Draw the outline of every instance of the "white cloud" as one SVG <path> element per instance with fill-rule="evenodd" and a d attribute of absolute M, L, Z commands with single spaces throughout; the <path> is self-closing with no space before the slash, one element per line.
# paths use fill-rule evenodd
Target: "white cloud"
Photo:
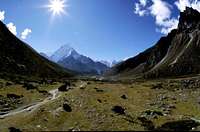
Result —
<path fill-rule="evenodd" d="M 7 24 L 6 25 L 10 32 L 14 34 L 16 37 L 17 33 L 17 29 L 15 24 L 11 22 Z M 32 32 L 32 30 L 28 28 L 26 28 L 21 34 L 21 38 L 24 39 L 26 39 L 28 35 Z M 0 11 L 0 21 L 3 21 L 5 18 L 5 11 Z"/>
<path fill-rule="evenodd" d="M 179 0 L 175 2 L 175 4 L 177 7 L 181 12 L 185 10 L 186 6 L 190 6 L 190 4 L 189 0 Z"/>
<path fill-rule="evenodd" d="M 5 18 L 5 11 L 0 11 L 0 21 L 3 21 Z"/>
<path fill-rule="evenodd" d="M 24 39 L 26 39 L 28 35 L 32 32 L 32 30 L 28 28 L 26 28 L 21 34 L 21 38 Z"/>
<path fill-rule="evenodd" d="M 139 0 L 139 2 L 137 3 L 135 3 L 135 9 L 134 13 L 140 16 L 144 16 L 147 12 L 147 10 L 145 9 L 141 9 L 146 7 L 145 6 L 147 5 L 147 0 Z"/>
<path fill-rule="evenodd" d="M 16 26 L 11 22 L 7 24 L 8 29 L 15 35 L 17 35 Z"/>
<path fill-rule="evenodd" d="M 163 25 L 164 21 L 170 18 L 171 14 L 171 12 L 169 4 L 161 0 L 152 0 L 153 4 L 149 7 L 151 15 L 155 17 L 156 19 L 156 24 L 161 25 Z"/>
<path fill-rule="evenodd" d="M 163 34 L 167 34 L 172 30 L 177 28 L 179 22 L 178 19 L 173 18 L 164 22 L 166 25 L 162 27 L 159 31 Z"/>
<path fill-rule="evenodd" d="M 176 28 L 177 28 L 178 24 L 178 19 L 174 18 L 171 17 L 172 12 L 171 11 L 172 6 L 165 1 L 161 0 L 148 0 L 150 1 L 145 0 L 145 2 L 142 2 L 142 0 L 138 0 L 140 1 L 137 3 L 135 3 L 135 14 L 140 15 L 138 16 L 150 15 L 155 18 L 155 23 L 158 27 L 157 26 L 156 31 L 158 31 L 163 34 L 167 34 L 172 30 Z M 152 3 L 148 6 L 147 7 L 147 2 Z"/>
<path fill-rule="evenodd" d="M 144 7 L 146 6 L 147 2 L 147 0 L 139 0 L 140 4 Z"/>
<path fill-rule="evenodd" d="M 138 14 L 140 16 L 144 16 L 146 12 L 146 10 L 142 10 L 139 3 L 136 3 L 135 6 L 135 14 Z"/>
<path fill-rule="evenodd" d="M 175 4 L 180 11 L 183 12 L 186 8 L 187 7 L 192 7 L 194 9 L 198 10 L 200 13 L 200 1 L 198 0 L 177 0 L 175 3 Z"/>

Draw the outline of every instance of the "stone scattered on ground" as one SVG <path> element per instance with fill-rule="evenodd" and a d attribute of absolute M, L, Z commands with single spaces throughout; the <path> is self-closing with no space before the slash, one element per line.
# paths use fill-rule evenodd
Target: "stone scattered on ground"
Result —
<path fill-rule="evenodd" d="M 141 123 L 141 125 L 145 128 L 143 129 L 150 131 L 148 130 L 152 131 L 150 130 L 154 130 L 155 127 L 152 121 L 147 119 L 146 117 L 138 117 L 138 119 Z"/>
<path fill-rule="evenodd" d="M 42 95 L 47 95 L 45 96 L 50 95 L 48 91 L 44 90 L 39 90 L 38 88 L 38 92 L 44 94 Z"/>
<path fill-rule="evenodd" d="M 159 83 L 154 85 L 153 84 L 152 89 L 159 89 L 163 88 L 163 84 L 161 83 Z"/>
<path fill-rule="evenodd" d="M 87 85 L 90 85 L 91 83 L 92 82 L 87 82 Z"/>
<path fill-rule="evenodd" d="M 64 103 L 63 104 L 63 109 L 67 112 L 72 112 L 72 109 L 70 105 L 66 102 Z"/>
<path fill-rule="evenodd" d="M 10 127 L 8 128 L 9 132 L 23 132 L 19 129 L 14 127 Z"/>
<path fill-rule="evenodd" d="M 97 88 L 93 88 L 97 91 L 95 92 L 104 92 L 104 90 Z"/>
<path fill-rule="evenodd" d="M 100 103 L 101 103 L 103 102 L 99 99 L 96 100 Z"/>
<path fill-rule="evenodd" d="M 161 111 L 155 110 L 147 110 L 143 112 L 142 113 L 142 117 L 147 117 L 145 118 L 151 119 L 158 118 L 158 116 L 164 116 L 164 115 Z"/>
<path fill-rule="evenodd" d="M 123 107 L 119 106 L 114 106 L 113 108 L 112 106 L 112 111 L 118 114 L 123 115 L 125 114 L 125 109 Z"/>
<path fill-rule="evenodd" d="M 66 83 L 58 88 L 58 90 L 62 92 L 66 92 L 71 89 L 71 83 L 70 82 L 66 82 Z"/>
<path fill-rule="evenodd" d="M 14 84 L 11 82 L 6 82 L 6 86 L 10 86 Z"/>
<path fill-rule="evenodd" d="M 25 88 L 28 90 L 38 89 L 36 88 L 38 88 L 38 84 L 33 82 L 32 83 L 30 82 L 25 82 L 23 86 Z"/>
<path fill-rule="evenodd" d="M 127 99 L 127 96 L 126 95 L 122 95 L 121 98 L 123 99 Z"/>
<path fill-rule="evenodd" d="M 200 123 L 196 122 L 193 120 L 179 120 L 181 121 L 176 121 L 168 122 L 159 127 L 154 130 L 159 131 L 188 131 L 195 130 L 196 127 L 200 125 Z"/>

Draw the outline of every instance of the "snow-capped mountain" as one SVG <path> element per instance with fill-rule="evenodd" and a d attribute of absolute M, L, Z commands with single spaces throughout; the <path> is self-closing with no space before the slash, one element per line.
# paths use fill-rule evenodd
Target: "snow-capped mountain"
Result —
<path fill-rule="evenodd" d="M 105 71 L 109 69 L 109 67 L 103 63 L 94 61 L 90 58 L 80 54 L 73 48 L 68 45 L 64 45 L 55 52 L 49 58 L 53 61 L 64 67 L 74 71 L 76 71 L 80 73 L 87 74 L 101 74 L 105 72 Z"/>
<path fill-rule="evenodd" d="M 73 48 L 68 45 L 64 45 L 62 46 L 55 52 L 50 56 L 50 59 L 55 62 L 57 62 L 71 55 L 72 52 L 75 51 Z"/>

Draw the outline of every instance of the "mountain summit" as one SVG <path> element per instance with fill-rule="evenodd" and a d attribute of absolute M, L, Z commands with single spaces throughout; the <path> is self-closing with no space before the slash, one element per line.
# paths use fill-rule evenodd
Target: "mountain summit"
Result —
<path fill-rule="evenodd" d="M 136 56 L 125 61 L 117 65 L 110 70 L 107 75 L 117 76 L 115 75 L 122 76 L 138 76 L 153 77 L 176 76 L 192 74 L 199 74 L 200 72 L 200 34 L 200 14 L 197 10 L 187 7 L 185 11 L 180 13 L 179 23 L 178 28 L 170 32 L 166 37 L 162 37 L 156 44 L 156 45 L 150 48 Z"/>
<path fill-rule="evenodd" d="M 71 55 L 71 53 L 75 51 L 73 48 L 66 44 L 66 45 L 61 46 L 58 50 L 54 53 L 53 54 L 50 58 L 52 61 L 57 62 Z"/>
<path fill-rule="evenodd" d="M 85 56 L 80 54 L 73 48 L 68 45 L 63 45 L 56 51 L 53 54 L 50 58 L 50 60 L 51 60 L 68 69 L 78 72 L 82 74 L 99 75 L 103 73 L 110 68 L 106 65 L 100 62 L 97 62 L 88 57 Z"/>

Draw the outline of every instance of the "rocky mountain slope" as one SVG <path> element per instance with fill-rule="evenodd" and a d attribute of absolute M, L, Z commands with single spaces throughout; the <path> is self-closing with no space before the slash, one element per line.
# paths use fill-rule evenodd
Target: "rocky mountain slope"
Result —
<path fill-rule="evenodd" d="M 90 58 L 80 54 L 74 49 L 71 47 L 67 45 L 64 45 L 53 54 L 50 58 L 53 61 L 64 67 L 74 71 L 78 72 L 82 74 L 86 74 L 97 75 L 101 74 L 107 70 L 108 70 L 108 66 L 107 66 L 104 64 L 103 63 L 94 61 Z"/>
<path fill-rule="evenodd" d="M 106 75 L 117 76 L 115 75 L 122 76 L 140 76 L 142 75 L 146 77 L 154 77 L 175 76 L 193 74 L 199 74 L 200 72 L 200 18 L 200 14 L 197 10 L 187 7 L 185 11 L 180 13 L 179 23 L 178 28 L 170 32 L 166 37 L 162 37 L 156 44 L 156 45 L 146 50 L 138 55 L 123 62 L 117 65 L 110 70 Z"/>
<path fill-rule="evenodd" d="M 11 76 L 15 75 L 19 75 L 33 77 L 31 76 L 40 77 L 46 77 L 44 78 L 50 77 L 72 76 L 72 73 L 70 70 L 66 70 L 63 68 L 41 56 L 33 49 L 31 47 L 20 40 L 10 32 L 4 24 L 0 21 L 0 73 L 2 76 L 11 75 Z"/>

